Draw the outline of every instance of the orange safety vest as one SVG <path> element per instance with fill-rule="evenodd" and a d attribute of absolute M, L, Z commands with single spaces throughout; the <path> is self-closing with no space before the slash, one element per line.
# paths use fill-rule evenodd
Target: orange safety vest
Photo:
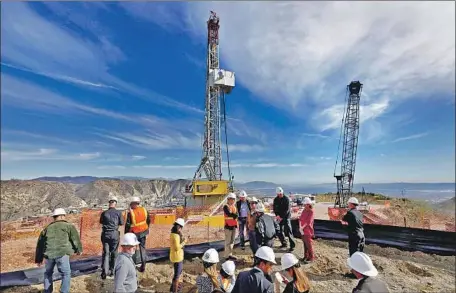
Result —
<path fill-rule="evenodd" d="M 147 219 L 147 212 L 145 208 L 141 206 L 138 207 L 130 210 L 131 224 L 130 232 L 135 233 L 139 233 L 143 232 L 148 229 L 148 225 L 146 221 Z"/>
<path fill-rule="evenodd" d="M 225 225 L 231 227 L 236 227 L 238 223 L 237 224 L 237 220 L 224 214 L 225 221 Z M 227 205 L 228 208 L 231 213 L 237 214 L 237 209 L 235 205 L 229 206 L 231 205 Z"/>

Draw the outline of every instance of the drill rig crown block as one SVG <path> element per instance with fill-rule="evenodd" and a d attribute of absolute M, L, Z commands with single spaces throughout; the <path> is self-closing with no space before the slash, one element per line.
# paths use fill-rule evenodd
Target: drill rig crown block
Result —
<path fill-rule="evenodd" d="M 362 84 L 358 81 L 352 81 L 349 86 L 350 95 L 358 95 L 360 92 L 362 88 Z"/>

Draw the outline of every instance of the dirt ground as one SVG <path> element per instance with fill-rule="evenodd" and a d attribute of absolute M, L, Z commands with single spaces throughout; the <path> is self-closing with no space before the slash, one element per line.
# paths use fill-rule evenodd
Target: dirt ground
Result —
<path fill-rule="evenodd" d="M 391 248 L 381 248 L 375 245 L 368 245 L 365 250 L 372 258 L 379 272 L 379 277 L 387 282 L 391 292 L 455 292 L 455 256 L 441 256 L 426 254 L 419 252 L 406 252 Z M 350 292 L 357 285 L 357 280 L 351 279 L 345 276 L 348 271 L 346 260 L 348 253 L 347 244 L 339 241 L 315 240 L 316 262 L 303 266 L 312 282 L 311 292 Z M 149 263 L 144 273 L 137 273 L 140 287 L 138 293 L 153 292 L 157 293 L 168 292 L 173 271 L 171 266 L 167 261 L 153 263 Z M 113 278 L 102 281 L 98 273 L 74 278 L 71 284 L 71 292 L 107 293 L 113 291 Z M 197 258 L 190 260 L 186 260 L 184 264 L 184 288 L 183 293 L 189 292 L 193 287 L 196 276 L 201 271 L 201 261 Z M 237 247 L 236 252 L 239 258 L 237 262 L 237 272 L 248 270 L 252 264 L 252 257 L 248 248 L 244 252 Z M 22 292 L 38 293 L 43 289 L 43 285 L 36 285 L 22 287 L 10 288 L 0 291 L 5 293 Z M 303 254 L 302 242 L 298 241 L 297 248 L 294 253 L 300 258 Z M 276 248 L 276 256 L 279 264 L 280 258 L 284 251 Z M 57 292 L 61 282 L 56 282 L 54 288 Z M 280 266 L 276 266 L 274 270 L 279 270 Z"/>

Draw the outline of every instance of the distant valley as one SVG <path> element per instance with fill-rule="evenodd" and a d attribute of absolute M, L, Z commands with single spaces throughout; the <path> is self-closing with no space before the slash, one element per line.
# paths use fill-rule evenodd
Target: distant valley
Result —
<path fill-rule="evenodd" d="M 173 199 L 182 197 L 181 192 L 190 181 L 189 179 L 183 179 L 173 180 L 161 178 L 151 179 L 139 177 L 120 177 L 114 178 L 85 176 L 67 177 L 42 177 L 31 180 L 1 180 L 1 220 L 11 220 L 26 216 L 50 213 L 55 207 L 90 207 L 96 205 L 106 204 L 110 191 L 119 198 L 120 203 L 124 203 L 132 196 L 139 196 L 148 205 L 152 205 L 169 202 Z M 448 183 L 384 183 L 382 184 L 363 184 L 355 185 L 354 192 L 361 191 L 364 186 L 366 192 L 380 193 L 394 197 L 399 197 L 403 196 L 411 198 L 426 200 L 436 203 L 454 198 L 454 184 Z M 244 183 L 235 183 L 235 189 L 245 189 L 248 194 L 258 196 L 274 196 L 278 184 L 265 181 L 253 181 Z M 336 192 L 336 184 L 317 184 L 313 185 L 293 186 L 281 185 L 287 193 L 319 193 Z"/>

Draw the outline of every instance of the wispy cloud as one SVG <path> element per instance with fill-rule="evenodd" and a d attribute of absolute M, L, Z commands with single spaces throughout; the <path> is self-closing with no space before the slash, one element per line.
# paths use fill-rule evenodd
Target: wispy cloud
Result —
<path fill-rule="evenodd" d="M 414 134 L 409 136 L 401 137 L 397 138 L 392 141 L 392 143 L 396 143 L 398 142 L 410 140 L 417 139 L 424 137 L 430 134 L 428 132 L 424 132 L 422 133 Z"/>
<path fill-rule="evenodd" d="M 2 25 L 1 29 L 2 39 L 2 60 L 9 65 L 39 73 L 45 73 L 49 77 L 92 86 L 96 87 L 105 85 L 136 96 L 149 102 L 196 114 L 205 113 L 201 109 L 195 108 L 167 97 L 118 78 L 109 72 L 110 66 L 120 62 L 124 59 L 120 49 L 104 36 L 98 35 L 96 42 L 80 38 L 66 27 L 59 26 L 41 16 L 32 9 L 27 2 L 11 2 L 2 4 Z M 85 6 L 86 11 L 91 11 L 99 6 Z M 85 11 L 73 12 L 72 17 L 77 13 L 83 13 Z"/>
<path fill-rule="evenodd" d="M 16 66 L 7 63 L 1 62 L 0 64 L 7 67 L 35 74 L 43 76 L 57 80 L 66 82 L 71 83 L 77 85 L 87 86 L 99 88 L 116 89 L 115 87 L 108 85 L 105 84 L 92 82 L 75 78 L 67 76 L 61 75 L 55 75 L 55 74 L 38 71 L 31 70 L 21 66 Z"/>
<path fill-rule="evenodd" d="M 103 170 L 107 170 L 122 169 L 126 169 L 126 167 L 121 165 L 105 165 L 103 166 L 98 166 L 97 169 Z"/>
<path fill-rule="evenodd" d="M 134 161 L 138 161 L 146 159 L 146 158 L 145 156 L 137 155 L 133 155 L 132 158 Z"/>
<path fill-rule="evenodd" d="M 345 88 L 350 81 L 360 79 L 364 86 L 361 115 L 364 122 L 373 121 L 387 113 L 387 109 L 409 98 L 428 96 L 434 98 L 436 93 L 444 93 L 454 97 L 455 51 L 455 2 L 335 2 L 248 2 L 194 2 L 186 4 L 185 16 L 173 18 L 172 27 L 191 32 L 203 45 L 206 40 L 206 23 L 209 9 L 216 11 L 221 20 L 220 37 L 223 42 L 221 56 L 228 69 L 234 68 L 238 77 L 238 82 L 264 101 L 301 117 L 303 109 L 309 110 L 306 116 L 312 119 L 312 125 L 317 131 L 336 130 L 340 126 Z M 165 26 L 170 22 L 162 20 L 163 15 L 175 15 L 173 8 L 167 13 L 158 15 L 151 13 L 156 7 L 144 5 L 139 9 L 129 11 L 135 16 L 148 15 L 146 19 Z M 238 46 L 241 42 L 247 46 Z"/>
<path fill-rule="evenodd" d="M 280 168 L 291 167 L 293 168 L 306 167 L 309 165 L 296 163 L 292 164 L 272 163 L 244 163 L 242 164 L 230 164 L 231 169 L 232 168 Z M 168 169 L 194 169 L 197 167 L 194 165 L 135 165 L 137 166 L 133 166 L 133 168 L 150 168 L 157 169 L 161 168 Z M 223 167 L 227 167 L 227 163 L 222 163 Z"/>
<path fill-rule="evenodd" d="M 42 148 L 35 150 L 27 149 L 29 150 L 10 150 L 9 148 L 6 150 L 2 150 L 1 153 L 2 162 L 15 161 L 45 161 L 60 160 L 64 161 L 79 160 L 83 160 L 85 161 L 94 159 L 100 157 L 100 153 L 92 153 L 72 154 L 67 152 L 63 152 L 57 149 L 50 149 Z"/>

